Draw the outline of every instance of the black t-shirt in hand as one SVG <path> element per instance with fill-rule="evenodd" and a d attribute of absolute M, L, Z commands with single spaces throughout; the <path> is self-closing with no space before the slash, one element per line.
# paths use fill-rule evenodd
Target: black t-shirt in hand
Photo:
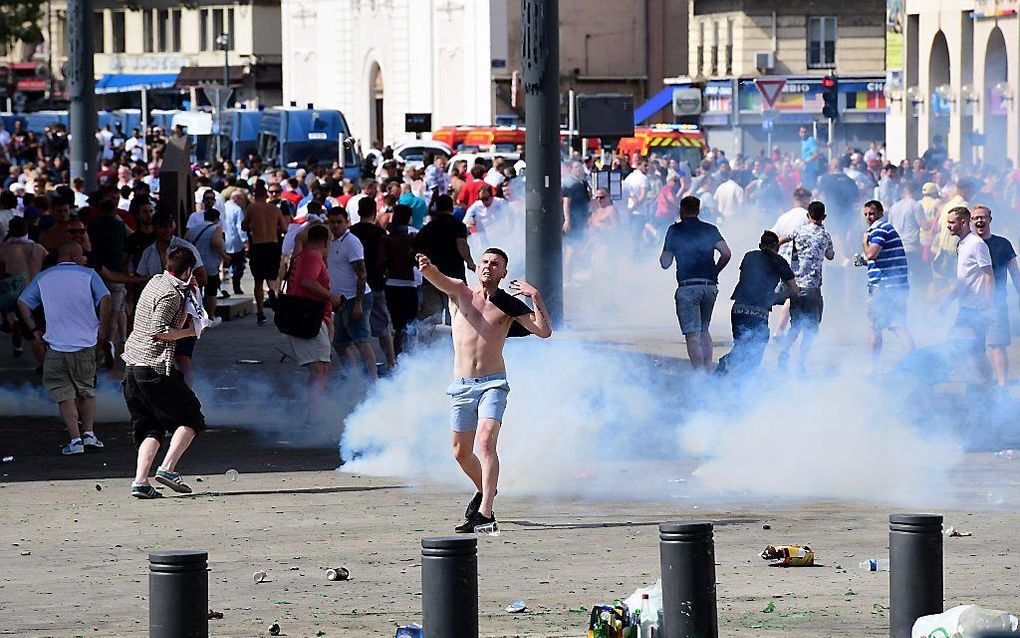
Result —
<path fill-rule="evenodd" d="M 380 292 L 384 290 L 386 282 L 386 255 L 382 244 L 386 231 L 373 222 L 362 221 L 352 225 L 349 230 L 363 243 L 367 279 L 368 285 L 373 291 Z"/>
<path fill-rule="evenodd" d="M 507 315 L 514 318 L 533 312 L 531 308 L 523 301 L 501 289 L 499 289 L 489 297 L 489 301 Z M 521 337 L 528 336 L 532 334 L 529 330 L 517 321 L 512 321 L 507 337 Z"/>
<path fill-rule="evenodd" d="M 786 259 L 776 253 L 762 250 L 755 250 L 745 254 L 740 266 L 740 277 L 732 297 L 735 303 L 754 307 L 767 312 L 773 304 L 773 298 L 778 284 L 796 278 Z"/>
<path fill-rule="evenodd" d="M 413 244 L 415 250 L 424 253 L 430 260 L 444 275 L 457 280 L 466 281 L 465 263 L 457 247 L 458 239 L 468 239 L 468 229 L 462 222 L 454 218 L 452 214 L 439 213 L 416 235 Z"/>

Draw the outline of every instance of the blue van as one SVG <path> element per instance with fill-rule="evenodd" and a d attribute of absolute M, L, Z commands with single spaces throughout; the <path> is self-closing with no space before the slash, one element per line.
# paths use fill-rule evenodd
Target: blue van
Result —
<path fill-rule="evenodd" d="M 341 111 L 325 109 L 299 109 L 291 107 L 275 107 L 264 110 L 258 129 L 257 151 L 265 164 L 288 169 L 302 166 L 309 158 L 314 157 L 320 162 L 328 165 L 340 160 L 341 149 L 343 153 L 342 159 L 346 178 L 355 181 L 360 179 L 361 159 L 355 148 L 343 148 L 342 141 L 350 136 L 350 129 Z"/>
<path fill-rule="evenodd" d="M 263 111 L 240 109 L 227 109 L 221 125 L 220 133 L 223 138 L 224 154 L 233 162 L 240 160 L 246 160 L 249 154 L 258 154 L 259 127 L 263 116 Z"/>

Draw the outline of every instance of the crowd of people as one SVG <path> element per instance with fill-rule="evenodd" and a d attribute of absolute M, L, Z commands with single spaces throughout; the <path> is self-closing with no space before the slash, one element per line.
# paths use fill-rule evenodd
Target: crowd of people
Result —
<path fill-rule="evenodd" d="M 28 344 L 47 392 L 58 406 L 70 439 L 61 451 L 68 456 L 103 446 L 94 427 L 96 367 L 126 363 L 124 391 L 134 424 L 140 463 L 131 493 L 143 499 L 157 496 L 147 477 L 164 435 L 170 433 L 172 444 L 154 479 L 178 491 L 190 490 L 174 467 L 205 421 L 192 389 L 194 352 L 204 331 L 218 326 L 217 300 L 245 294 L 245 272 L 251 272 L 257 325 L 276 324 L 292 361 L 308 370 L 309 420 L 327 417 L 319 413 L 335 361 L 372 381 L 443 323 L 455 323 L 449 281 L 466 282 L 483 256 L 491 262 L 493 253 L 476 248 L 498 245 L 523 228 L 524 160 L 449 161 L 443 154 L 403 166 L 386 150 L 378 163 L 367 159 L 357 184 L 345 178 L 342 165 L 314 162 L 292 171 L 264 167 L 259 160 L 194 164 L 195 212 L 185 219 L 159 211 L 160 167 L 167 139 L 163 131 L 99 130 L 99 187 L 92 193 L 67 173 L 67 132 L 58 125 L 37 143 L 19 128 L 0 132 L 0 161 L 9 171 L 0 194 L 0 310 L 17 358 Z M 797 367 L 804 368 L 823 315 L 822 272 L 866 267 L 871 350 L 876 366 L 886 333 L 894 334 L 908 353 L 914 346 L 907 320 L 908 304 L 959 302 L 955 332 L 964 339 L 978 373 L 1007 384 L 1010 330 L 1006 286 L 1020 287 L 1015 251 L 1009 239 L 1020 227 L 1020 172 L 969 167 L 950 160 L 938 141 L 921 159 L 887 164 L 881 144 L 836 153 L 802 130 L 800 156 L 774 150 L 751 158 L 711 149 L 694 168 L 670 155 L 572 157 L 562 167 L 562 220 L 567 278 L 585 264 L 605 258 L 620 245 L 632 246 L 637 256 L 661 246 L 660 266 L 676 269 L 675 311 L 695 369 L 730 375 L 757 369 L 769 340 L 778 342 L 780 367 L 787 367 L 795 341 L 801 341 Z M 734 255 L 724 236 L 747 227 L 765 228 L 757 249 L 743 254 L 731 312 L 734 349 L 715 366 L 710 328 L 721 273 Z M 620 170 L 620 188 L 593 188 L 596 171 Z M 773 307 L 781 315 L 774 330 L 768 323 Z M 487 493 L 482 513 L 491 518 L 491 497 Z M 433 276 L 422 277 L 421 264 L 436 268 Z"/>

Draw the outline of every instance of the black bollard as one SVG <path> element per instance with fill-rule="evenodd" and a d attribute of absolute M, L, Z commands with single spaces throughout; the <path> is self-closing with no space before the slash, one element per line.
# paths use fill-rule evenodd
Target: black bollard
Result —
<path fill-rule="evenodd" d="M 422 609 L 423 637 L 436 638 L 478 638 L 478 591 L 477 538 L 473 536 L 429 537 L 422 539 Z"/>
<path fill-rule="evenodd" d="M 663 605 L 663 638 L 717 638 L 718 632 L 713 526 L 710 521 L 694 522 L 669 522 L 660 524 L 660 551 Z"/>
<path fill-rule="evenodd" d="M 208 589 L 207 552 L 186 550 L 170 550 L 149 553 L 150 570 L 149 581 L 149 638 L 208 638 Z"/>
<path fill-rule="evenodd" d="M 890 638 L 910 638 L 912 626 L 919 617 L 943 612 L 943 563 L 942 516 L 931 514 L 896 514 L 890 516 L 890 577 Z"/>

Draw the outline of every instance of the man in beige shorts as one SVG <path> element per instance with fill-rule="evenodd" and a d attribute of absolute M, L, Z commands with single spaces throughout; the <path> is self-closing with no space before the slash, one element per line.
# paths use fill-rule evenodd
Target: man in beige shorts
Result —
<path fill-rule="evenodd" d="M 97 449 L 104 447 L 94 432 L 97 343 L 103 341 L 111 310 L 109 291 L 96 271 L 86 267 L 82 248 L 75 242 L 66 242 L 57 248 L 57 265 L 43 271 L 24 289 L 17 302 L 20 315 L 37 342 L 48 346 L 43 365 L 43 386 L 57 405 L 70 436 L 70 442 L 61 449 L 64 455 L 83 454 L 86 447 Z M 40 332 L 31 312 L 42 304 L 47 327 L 45 333 Z"/>

